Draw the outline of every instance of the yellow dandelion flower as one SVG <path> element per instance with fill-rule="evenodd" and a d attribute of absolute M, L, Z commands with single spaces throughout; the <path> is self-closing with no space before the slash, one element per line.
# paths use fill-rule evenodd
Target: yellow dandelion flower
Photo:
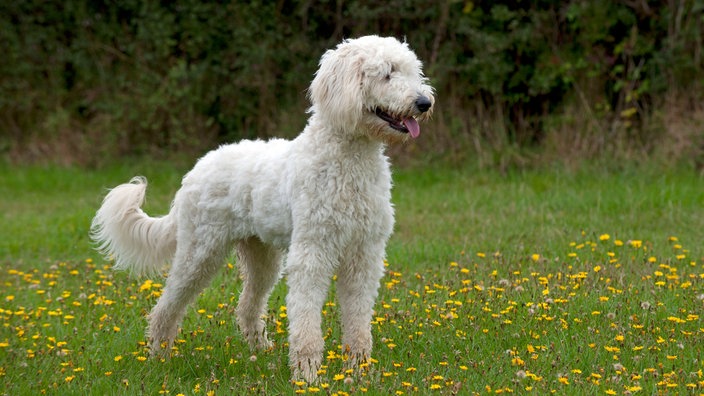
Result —
<path fill-rule="evenodd" d="M 140 284 L 139 291 L 141 292 L 146 290 L 150 290 L 153 286 L 153 281 L 151 280 L 146 280 L 141 286 Z"/>
<path fill-rule="evenodd" d="M 606 241 L 610 239 L 610 235 L 608 234 L 603 234 L 599 236 L 599 240 L 602 241 Z"/>
<path fill-rule="evenodd" d="M 533 260 L 535 262 L 539 261 L 541 257 L 540 255 L 536 253 L 537 254 L 532 254 L 531 256 L 531 260 Z"/>

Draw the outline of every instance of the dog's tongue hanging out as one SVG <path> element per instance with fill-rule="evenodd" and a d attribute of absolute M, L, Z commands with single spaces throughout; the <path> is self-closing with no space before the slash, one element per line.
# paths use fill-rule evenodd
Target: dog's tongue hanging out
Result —
<path fill-rule="evenodd" d="M 416 138 L 420 135 L 420 128 L 418 123 L 415 118 L 411 117 L 410 117 L 403 119 L 403 123 L 408 130 L 411 137 L 415 139 Z"/>

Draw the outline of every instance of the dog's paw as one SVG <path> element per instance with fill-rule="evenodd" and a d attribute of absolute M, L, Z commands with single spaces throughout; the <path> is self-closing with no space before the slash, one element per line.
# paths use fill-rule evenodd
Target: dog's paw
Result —
<path fill-rule="evenodd" d="M 368 350 L 360 350 L 354 351 L 347 349 L 344 355 L 345 356 L 344 365 L 345 369 L 358 369 L 356 368 L 365 369 L 369 365 L 370 361 L 370 354 Z"/>
<path fill-rule="evenodd" d="M 262 331 L 264 332 L 259 332 L 247 334 L 246 337 L 249 345 L 251 349 L 256 350 L 267 350 L 273 348 L 274 344 L 268 339 L 266 331 Z"/>
<path fill-rule="evenodd" d="M 243 326 L 239 326 L 241 327 L 241 331 L 247 342 L 251 350 L 267 350 L 273 347 L 275 345 L 268 338 L 267 332 L 264 326 L 257 327 L 253 328 L 246 328 Z"/>
<path fill-rule="evenodd" d="M 293 380 L 301 380 L 305 381 L 309 384 L 315 383 L 318 378 L 318 373 L 321 366 L 321 356 L 307 356 L 299 355 L 295 358 L 292 358 L 291 364 Z"/>
<path fill-rule="evenodd" d="M 158 342 L 150 338 L 148 345 L 149 353 L 152 358 L 163 359 L 168 359 L 171 355 L 172 345 L 167 341 Z"/>

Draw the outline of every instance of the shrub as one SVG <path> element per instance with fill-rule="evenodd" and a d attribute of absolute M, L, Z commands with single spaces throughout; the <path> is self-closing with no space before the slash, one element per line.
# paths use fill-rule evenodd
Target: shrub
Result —
<path fill-rule="evenodd" d="M 687 105 L 687 109 L 671 109 L 678 114 L 699 113 L 704 79 L 702 55 L 703 1 L 691 0 L 674 3 L 640 1 L 574 0 L 563 2 L 394 0 L 384 3 L 359 0 L 328 2 L 209 2 L 185 0 L 164 3 L 83 1 L 45 2 L 32 0 L 0 4 L 0 49 L 5 56 L 0 65 L 0 154 L 15 160 L 96 164 L 126 155 L 164 156 L 174 152 L 199 153 L 221 142 L 254 137 L 293 136 L 304 126 L 305 90 L 314 73 L 320 54 L 343 38 L 373 33 L 405 37 L 426 63 L 426 70 L 438 91 L 439 101 L 432 133 L 424 136 L 424 144 L 437 154 L 464 161 L 471 152 L 487 163 L 523 163 L 528 152 L 537 150 L 551 157 L 586 157 L 618 152 L 625 147 L 649 155 L 667 141 L 663 117 L 657 115 L 665 102 Z"/>

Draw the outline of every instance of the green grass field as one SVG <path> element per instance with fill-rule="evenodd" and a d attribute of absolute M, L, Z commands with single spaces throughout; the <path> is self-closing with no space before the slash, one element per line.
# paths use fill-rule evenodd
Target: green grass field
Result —
<path fill-rule="evenodd" d="M 189 311 L 171 360 L 148 359 L 144 341 L 145 316 L 160 294 L 163 279 L 134 279 L 115 271 L 91 249 L 87 235 L 90 221 L 106 189 L 141 173 L 150 179 L 146 209 L 152 215 L 164 214 L 186 168 L 137 163 L 98 171 L 51 168 L 0 168 L 0 393 L 9 395 L 60 394 L 166 394 L 170 395 L 281 394 L 533 394 L 703 394 L 704 296 L 704 179 L 692 171 L 632 167 L 616 172 L 593 168 L 572 172 L 550 169 L 499 174 L 493 171 L 442 168 L 397 170 L 395 176 L 396 231 L 389 244 L 387 273 L 382 282 L 373 325 L 375 341 L 372 363 L 353 372 L 344 371 L 340 346 L 339 310 L 332 290 L 323 312 L 327 356 L 318 384 L 291 383 L 287 364 L 285 282 L 280 283 L 271 298 L 267 322 L 275 347 L 268 351 L 252 353 L 234 325 L 234 310 L 241 284 L 232 261 Z"/>

